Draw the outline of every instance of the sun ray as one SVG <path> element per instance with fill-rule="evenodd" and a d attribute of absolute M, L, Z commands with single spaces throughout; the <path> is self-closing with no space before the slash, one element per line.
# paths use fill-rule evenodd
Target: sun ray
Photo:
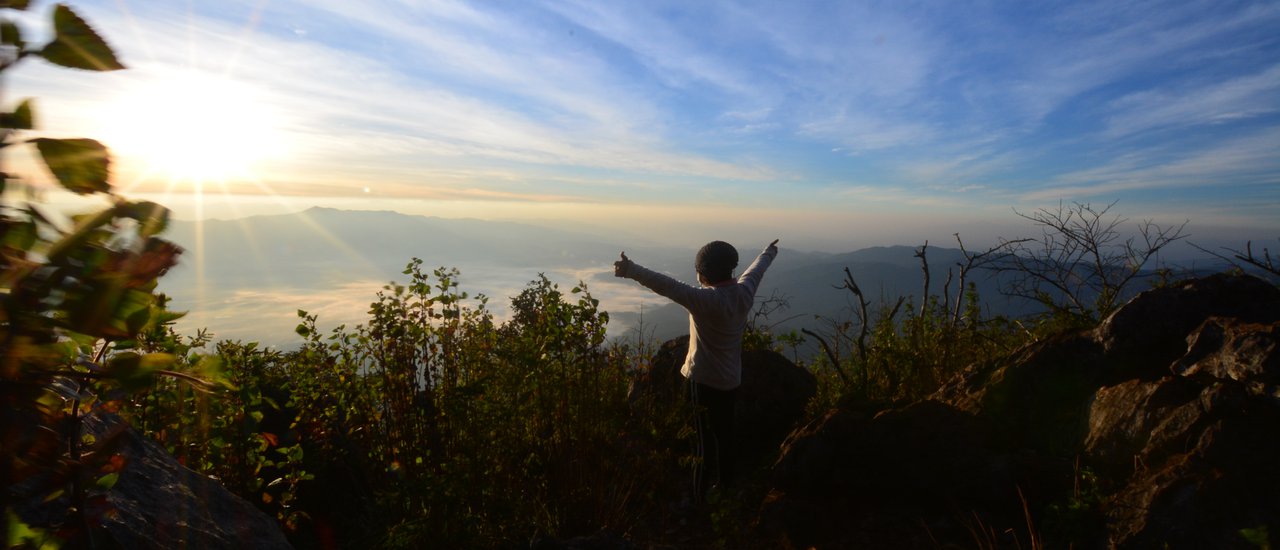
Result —
<path fill-rule="evenodd" d="M 284 212 L 296 210 L 297 202 L 277 192 L 262 176 L 273 161 L 289 158 L 291 152 L 284 129 L 290 125 L 274 107 L 273 92 L 239 76 L 241 62 L 253 40 L 268 0 L 257 0 L 239 28 L 237 40 L 229 40 L 232 47 L 214 53 L 197 49 L 199 29 L 191 5 L 178 35 L 185 44 L 161 44 L 137 30 L 140 22 L 125 0 L 118 2 L 135 35 L 141 57 L 106 103 L 97 134 L 116 154 L 121 193 L 155 193 L 162 204 L 167 200 L 185 203 L 194 213 L 189 258 L 195 288 L 184 289 L 198 312 L 218 292 L 206 286 L 217 283 L 206 264 L 209 215 L 213 212 L 231 212 L 240 219 L 240 196 L 248 193 L 278 204 Z M 301 215 L 297 219 L 331 246 L 334 255 L 344 257 L 353 268 L 377 268 L 356 244 L 346 241 L 309 216 Z M 260 236 L 245 233 L 241 242 L 247 262 L 263 262 L 269 251 L 262 249 Z"/>

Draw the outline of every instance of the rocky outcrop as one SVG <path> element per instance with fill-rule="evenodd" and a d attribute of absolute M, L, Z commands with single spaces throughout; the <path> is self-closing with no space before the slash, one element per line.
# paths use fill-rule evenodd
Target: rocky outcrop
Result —
<path fill-rule="evenodd" d="M 118 479 L 109 488 L 95 487 L 89 490 L 86 513 L 94 536 L 93 546 L 102 548 L 157 549 L 235 549 L 244 548 L 287 549 L 291 547 L 275 521 L 248 502 L 230 493 L 215 480 L 199 474 L 183 466 L 156 443 L 136 432 L 113 414 L 92 414 L 84 418 L 83 432 L 96 439 L 116 438 L 115 462 L 118 466 Z M 49 502 L 34 502 L 23 511 L 24 520 L 35 526 L 48 527 L 66 517 L 67 499 L 63 497 Z"/>
<path fill-rule="evenodd" d="M 779 446 L 803 416 L 806 405 L 816 393 L 817 383 L 813 375 L 776 352 L 765 350 L 749 350 L 742 354 L 742 383 L 738 391 L 735 420 L 736 449 L 740 463 L 748 467 L 776 457 Z M 629 399 L 634 403 L 645 402 L 665 404 L 684 403 L 687 391 L 685 378 L 679 373 L 687 352 L 689 339 L 687 335 L 664 343 L 646 368 L 637 373 L 629 391 Z"/>
<path fill-rule="evenodd" d="M 1167 374 L 1170 364 L 1187 353 L 1187 336 L 1210 317 L 1230 318 L 1245 322 L 1267 322 L 1275 320 L 1280 311 L 1280 288 L 1255 277 L 1224 273 L 1143 292 L 1102 322 L 1092 335 L 1102 346 L 1115 372 L 1112 377 L 1114 383 L 1133 378 L 1156 379 Z"/>
<path fill-rule="evenodd" d="M 1105 548 L 1254 548 L 1259 542 L 1276 546 L 1280 531 L 1280 357 L 1280 289 L 1249 276 L 1217 275 L 1141 293 L 1093 330 L 1066 334 L 1027 346 L 1007 358 L 971 368 L 924 402 L 877 412 L 847 406 L 792 434 L 774 468 L 774 487 L 759 516 L 765 533 L 793 546 L 933 548 L 950 544 L 981 547 L 1030 546 L 1033 537 L 1050 547 Z"/>

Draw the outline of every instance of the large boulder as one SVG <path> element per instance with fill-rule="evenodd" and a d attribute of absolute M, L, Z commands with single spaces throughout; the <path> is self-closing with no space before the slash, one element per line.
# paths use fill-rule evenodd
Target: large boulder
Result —
<path fill-rule="evenodd" d="M 968 526 L 955 520 L 957 509 L 971 515 L 969 519 L 1003 527 L 1020 523 L 1020 491 L 1042 493 L 1045 479 L 1055 480 L 1039 474 L 1026 457 L 1002 452 L 990 439 L 989 422 L 939 401 L 927 400 L 869 415 L 867 411 L 839 409 L 791 436 L 773 470 L 773 490 L 760 511 L 763 531 L 783 539 L 792 547 L 830 546 L 853 547 L 936 548 L 935 538 L 964 539 Z"/>
<path fill-rule="evenodd" d="M 1087 430 L 1090 398 L 1105 379 L 1107 366 L 1102 347 L 1086 333 L 1068 333 L 1031 344 L 994 363 L 969 369 L 937 392 L 932 398 L 955 406 L 959 409 L 983 419 L 992 425 L 994 442 L 1008 450 L 1033 448 L 1066 457 L 1074 456 Z"/>
<path fill-rule="evenodd" d="M 855 407 L 838 410 L 792 434 L 775 466 L 773 486 L 759 519 L 768 532 L 794 546 L 934 547 L 951 545 L 1030 546 L 1034 535 L 1050 547 L 1103 548 L 1243 548 L 1280 543 L 1280 437 L 1280 289 L 1248 275 L 1215 275 L 1141 293 L 1094 329 L 1061 334 L 966 370 L 926 401 L 878 412 Z"/>
<path fill-rule="evenodd" d="M 274 520 L 248 502 L 229 492 L 215 480 L 186 468 L 153 441 L 139 434 L 116 415 L 95 412 L 83 418 L 83 433 L 97 440 L 113 439 L 119 468 L 117 481 L 107 489 L 97 487 L 89 488 L 87 514 L 96 547 L 140 549 L 238 549 L 242 548 L 281 549 L 292 548 Z M 28 523 L 38 527 L 56 525 L 67 515 L 68 500 L 66 496 L 46 502 L 37 500 L 24 507 L 21 514 Z"/>
<path fill-rule="evenodd" d="M 1280 322 L 1250 323 L 1237 318 L 1211 317 L 1186 336 L 1186 354 L 1170 363 L 1168 376 L 1156 381 L 1131 380 L 1099 390 L 1091 408 L 1090 430 L 1086 442 L 1086 456 L 1118 486 L 1107 500 L 1110 545 L 1121 548 L 1148 548 L 1174 539 L 1189 547 L 1251 548 L 1242 533 L 1280 538 L 1280 440 L 1274 432 L 1280 424 L 1280 402 L 1276 384 L 1280 377 L 1276 351 L 1280 341 Z"/>
<path fill-rule="evenodd" d="M 1271 537 L 1271 546 L 1280 535 L 1280 459 L 1280 441 L 1275 432 L 1280 423 L 1280 407 L 1257 396 L 1252 396 L 1238 383 L 1208 385 L 1179 405 L 1164 403 L 1162 415 L 1150 415 L 1156 422 L 1143 423 L 1151 429 L 1150 434 L 1134 438 L 1143 443 L 1131 454 L 1132 473 L 1110 477 L 1121 485 L 1105 499 L 1109 546 L 1117 548 L 1157 548 L 1167 543 L 1184 548 L 1257 548 L 1243 536 L 1250 531 Z M 1185 386 L 1169 380 L 1155 383 L 1139 382 L 1127 389 L 1146 394 L 1145 384 L 1156 386 L 1152 396 L 1171 386 L 1183 386 L 1169 393 L 1185 396 Z M 1101 406 L 1136 410 L 1152 400 L 1136 400 L 1129 404 L 1114 401 Z"/>
<path fill-rule="evenodd" d="M 1093 335 L 1118 371 L 1112 379 L 1117 382 L 1130 378 L 1157 379 L 1165 375 L 1171 362 L 1184 355 L 1187 350 L 1187 336 L 1207 319 L 1215 316 L 1232 318 L 1245 322 L 1271 322 L 1280 320 L 1280 288 L 1256 277 L 1223 273 L 1142 292 L 1103 321 Z"/>
<path fill-rule="evenodd" d="M 742 383 L 738 390 L 734 426 L 739 463 L 748 468 L 774 459 L 781 443 L 804 415 L 805 407 L 816 393 L 817 383 L 813 375 L 776 352 L 765 350 L 747 350 L 742 355 Z M 644 401 L 665 406 L 685 406 L 687 397 L 686 379 L 679 373 L 688 349 L 689 335 L 664 342 L 649 365 L 639 371 L 631 384 L 628 396 L 633 403 Z"/>

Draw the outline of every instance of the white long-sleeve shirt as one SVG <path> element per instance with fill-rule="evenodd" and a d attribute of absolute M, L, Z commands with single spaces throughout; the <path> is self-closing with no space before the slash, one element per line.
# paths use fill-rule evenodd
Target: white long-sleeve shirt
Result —
<path fill-rule="evenodd" d="M 777 248 L 772 246 L 765 249 L 737 279 L 726 281 L 714 286 L 692 286 L 631 262 L 623 276 L 635 280 L 644 286 L 684 307 L 690 314 L 690 345 L 681 373 L 687 378 L 710 387 L 722 390 L 732 390 L 741 384 L 741 362 L 742 340 L 747 318 L 753 306 L 754 297 L 765 272 L 778 252 Z"/>

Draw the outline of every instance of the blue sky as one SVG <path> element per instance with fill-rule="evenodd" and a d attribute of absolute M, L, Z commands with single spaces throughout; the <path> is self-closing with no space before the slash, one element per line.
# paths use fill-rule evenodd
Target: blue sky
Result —
<path fill-rule="evenodd" d="M 866 245 L 948 240 L 958 231 L 984 239 L 1024 227 L 1013 213 L 1075 201 L 1111 204 L 1128 217 L 1176 224 L 1189 219 L 1192 235 L 1273 240 L 1280 231 L 1280 2 L 1181 1 L 1171 2 L 612 2 L 243 1 L 101 0 L 72 3 L 119 51 L 128 71 L 90 75 L 28 63 L 14 71 L 10 95 L 39 97 L 43 132 L 98 137 L 118 150 L 117 183 L 126 193 L 160 197 L 184 216 L 226 216 L 319 204 L 458 217 L 572 221 L 639 237 L 700 241 L 727 232 L 764 242 L 771 234 L 811 248 L 849 249 Z M 182 174 L 159 169 L 159 159 L 191 142 L 215 160 L 182 157 L 185 165 L 211 168 Z M 148 95 L 177 79 L 216 94 L 187 93 L 196 106 L 168 105 Z M 51 5 L 39 2 L 22 22 L 37 30 Z M 206 118 L 183 120 L 193 110 Z"/>

